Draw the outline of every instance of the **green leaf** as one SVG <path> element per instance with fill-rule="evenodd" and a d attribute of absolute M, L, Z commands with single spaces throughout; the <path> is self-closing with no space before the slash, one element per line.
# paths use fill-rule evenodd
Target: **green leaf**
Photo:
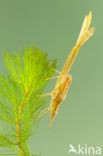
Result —
<path fill-rule="evenodd" d="M 20 151 L 19 148 L 22 150 L 25 156 L 31 156 L 28 145 L 28 141 L 30 137 L 36 133 L 40 120 L 37 120 L 41 113 L 46 106 L 47 103 L 50 97 L 46 97 L 40 98 L 38 95 L 42 94 L 47 85 L 49 81 L 46 80 L 47 78 L 52 76 L 54 74 L 54 70 L 56 66 L 56 60 L 50 62 L 47 58 L 47 53 L 45 53 L 41 50 L 39 48 L 35 48 L 32 46 L 28 49 L 25 48 L 23 51 L 20 51 L 11 55 L 8 51 L 7 53 L 6 51 L 4 60 L 8 71 L 8 75 L 6 76 L 0 75 L 0 118 L 1 122 L 0 135 L 0 147 L 7 149 L 8 150 L 2 150 L 2 154 L 0 154 L 1 155 L 6 155 L 6 154 L 11 155 L 15 154 L 20 155 Z M 17 141 L 17 137 L 19 137 L 19 141 Z M 19 127 L 17 130 L 17 125 L 19 125 Z"/>

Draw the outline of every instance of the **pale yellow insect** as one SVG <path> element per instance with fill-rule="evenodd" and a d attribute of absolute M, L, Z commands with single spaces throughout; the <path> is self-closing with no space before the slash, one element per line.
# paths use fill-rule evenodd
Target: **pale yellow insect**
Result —
<path fill-rule="evenodd" d="M 53 121 L 56 115 L 57 115 L 58 109 L 62 101 L 63 102 L 65 100 L 67 93 L 68 90 L 72 80 L 72 77 L 68 74 L 70 70 L 74 60 L 81 46 L 93 35 L 94 31 L 94 27 L 89 29 L 90 24 L 92 19 L 92 14 L 91 12 L 87 15 L 89 16 L 85 16 L 81 30 L 77 41 L 75 45 L 72 49 L 69 56 L 68 57 L 60 73 L 59 74 L 55 87 L 51 93 L 49 93 L 41 95 L 42 96 L 46 96 L 51 95 L 51 99 L 52 98 L 50 103 L 50 107 L 46 109 L 45 109 L 44 113 L 48 112 L 50 110 L 51 113 L 50 114 L 51 121 L 49 127 L 50 128 Z M 55 78 L 54 76 L 53 78 Z"/>

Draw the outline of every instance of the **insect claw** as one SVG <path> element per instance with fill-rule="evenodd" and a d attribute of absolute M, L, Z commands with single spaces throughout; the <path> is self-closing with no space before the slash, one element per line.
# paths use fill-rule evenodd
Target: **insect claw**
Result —
<path fill-rule="evenodd" d="M 49 107 L 47 108 L 43 109 L 45 110 L 40 111 L 40 115 L 35 119 L 37 120 L 43 117 L 51 108 Z"/>
<path fill-rule="evenodd" d="M 55 77 L 50 77 L 45 79 L 45 80 L 54 79 L 58 78 L 60 76 L 53 76 Z"/>
<path fill-rule="evenodd" d="M 57 71 L 59 70 L 54 69 L 53 70 L 59 74 L 62 72 Z"/>
<path fill-rule="evenodd" d="M 45 94 L 37 95 L 35 96 L 43 97 L 47 96 L 52 95 L 52 92 Z"/>

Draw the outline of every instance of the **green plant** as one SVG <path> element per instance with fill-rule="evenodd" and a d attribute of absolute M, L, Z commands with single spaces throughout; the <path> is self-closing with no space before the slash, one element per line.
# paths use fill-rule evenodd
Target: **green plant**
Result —
<path fill-rule="evenodd" d="M 6 76 L 0 75 L 0 125 L 1 123 L 0 132 L 0 146 L 1 148 L 0 155 L 14 155 L 27 156 L 31 156 L 31 154 L 29 150 L 28 143 L 29 138 L 37 132 L 37 129 L 39 121 L 37 119 L 40 114 L 40 113 L 45 107 L 48 100 L 48 97 L 41 98 L 36 95 L 42 94 L 48 82 L 45 78 L 50 77 L 53 75 L 56 64 L 55 60 L 50 63 L 51 62 L 47 60 L 47 54 L 45 54 L 38 48 L 34 48 L 32 45 L 27 51 L 26 47 L 22 52 L 15 53 L 11 55 L 7 52 L 6 51 L 4 59 L 6 67 L 8 71 L 8 76 Z"/>

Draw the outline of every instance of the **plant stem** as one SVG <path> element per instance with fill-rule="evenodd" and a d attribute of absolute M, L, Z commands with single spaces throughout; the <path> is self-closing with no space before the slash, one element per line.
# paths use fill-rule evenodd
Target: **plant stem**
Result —
<path fill-rule="evenodd" d="M 22 156 L 24 156 L 24 153 L 22 148 L 21 147 L 21 142 L 22 144 L 20 137 L 20 124 L 22 111 L 24 107 L 24 105 L 25 99 L 28 94 L 28 92 L 25 92 L 23 97 L 21 105 L 19 107 L 18 118 L 17 127 L 16 132 L 17 130 L 17 136 L 18 148 L 21 155 Z"/>

